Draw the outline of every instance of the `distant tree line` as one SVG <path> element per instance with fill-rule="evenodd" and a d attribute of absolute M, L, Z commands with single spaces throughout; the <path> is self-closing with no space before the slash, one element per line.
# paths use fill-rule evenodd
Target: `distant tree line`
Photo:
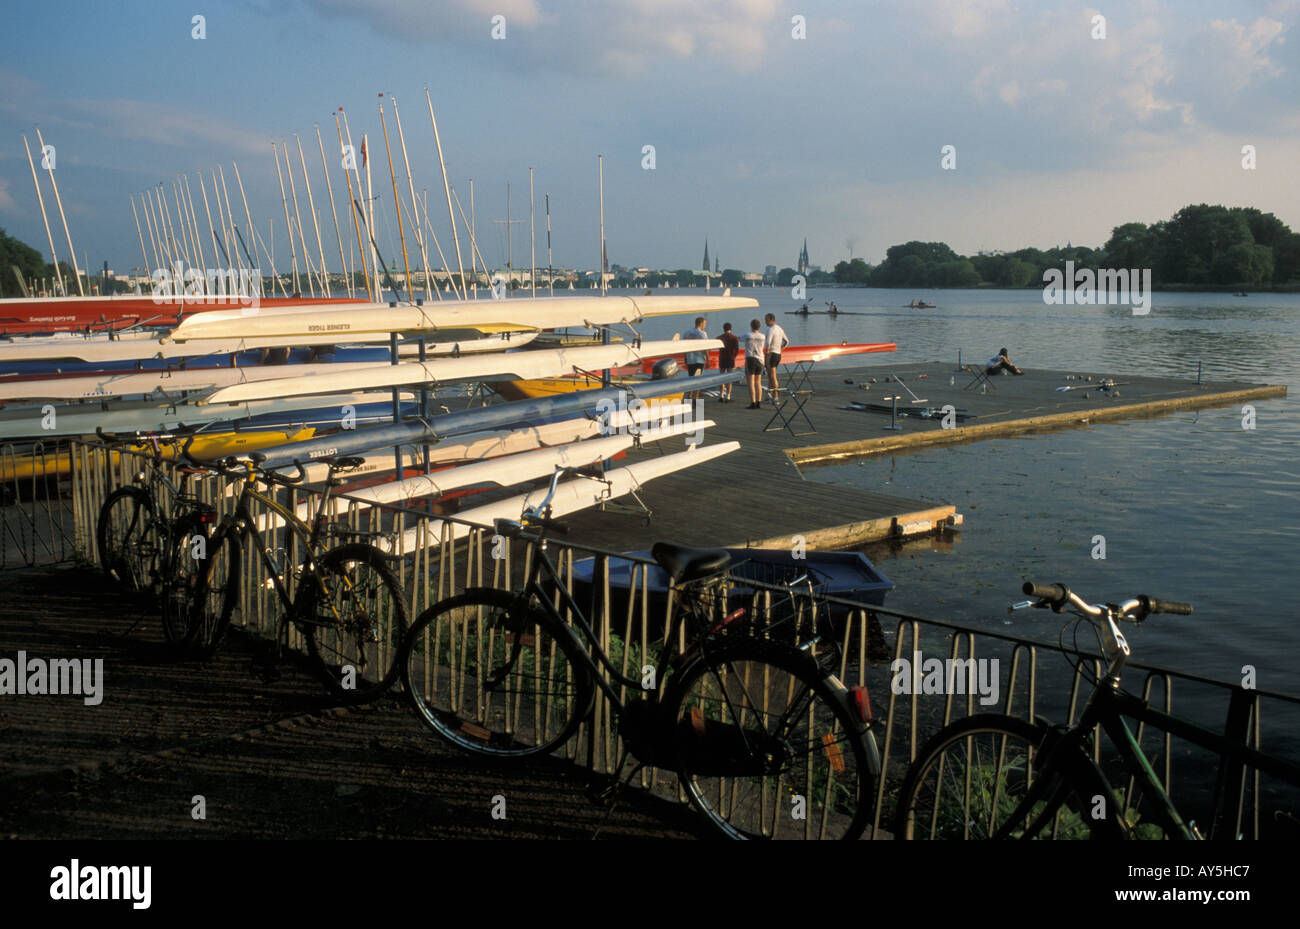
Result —
<path fill-rule="evenodd" d="M 888 248 L 884 261 L 873 267 L 860 259 L 838 262 L 832 275 L 837 283 L 892 288 L 972 287 L 983 286 L 1013 288 L 1042 286 L 1044 272 L 1072 260 L 1076 269 L 1151 269 L 1155 287 L 1300 287 L 1300 236 L 1275 216 L 1257 209 L 1200 204 L 1183 207 L 1171 219 L 1153 224 L 1129 223 L 1115 227 L 1103 248 L 1076 246 L 1048 249 L 1026 248 L 1007 254 L 960 256 L 945 243 L 913 241 Z"/>

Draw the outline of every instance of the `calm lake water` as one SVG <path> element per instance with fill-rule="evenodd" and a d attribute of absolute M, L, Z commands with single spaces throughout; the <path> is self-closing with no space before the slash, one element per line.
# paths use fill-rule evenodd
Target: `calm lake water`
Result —
<path fill-rule="evenodd" d="M 1257 667 L 1259 688 L 1300 693 L 1300 614 L 1291 582 L 1300 560 L 1300 428 L 1295 396 L 1300 382 L 1300 295 L 1154 294 L 1150 315 L 1135 318 L 1127 306 L 1045 306 L 1040 291 L 906 291 L 859 289 L 814 289 L 808 294 L 809 309 L 825 309 L 825 300 L 867 316 L 780 316 L 793 344 L 891 340 L 900 346 L 892 361 L 966 360 L 980 362 L 1005 345 L 1019 366 L 1195 378 L 1200 361 L 1206 378 L 1231 378 L 1289 386 L 1291 397 L 1257 403 L 1256 429 L 1243 430 L 1241 406 L 874 458 L 867 461 L 805 470 L 807 479 L 956 504 L 966 523 L 949 550 L 910 549 L 894 555 L 877 547 L 868 553 L 898 585 L 888 604 L 1055 643 L 1061 621 L 1042 611 L 1005 612 L 1024 578 L 1066 582 L 1091 600 L 1116 600 L 1141 592 L 1193 602 L 1193 617 L 1158 616 L 1128 635 L 1136 659 L 1236 682 L 1244 664 Z M 779 289 L 737 291 L 760 299 L 763 312 L 799 308 Z M 684 325 L 681 319 L 651 321 L 642 331 L 659 338 Z M 1106 560 L 1091 557 L 1095 534 L 1106 537 Z M 904 309 L 915 296 L 938 304 L 933 310 Z M 729 321 L 743 332 L 752 313 Z M 711 334 L 729 317 L 713 316 Z"/>

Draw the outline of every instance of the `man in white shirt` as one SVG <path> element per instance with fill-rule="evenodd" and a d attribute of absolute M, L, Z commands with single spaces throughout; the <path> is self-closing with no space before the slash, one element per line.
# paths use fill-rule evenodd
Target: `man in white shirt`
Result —
<path fill-rule="evenodd" d="M 746 356 L 745 370 L 751 401 L 747 409 L 761 409 L 761 379 L 763 371 L 763 360 L 765 353 L 766 338 L 761 329 L 761 325 L 758 319 L 753 319 L 750 324 L 751 332 L 743 339 Z"/>
<path fill-rule="evenodd" d="M 774 314 L 769 313 L 764 317 L 768 326 L 765 343 L 765 364 L 768 373 L 769 387 L 775 403 L 775 394 L 778 388 L 777 371 L 783 349 L 788 345 L 789 341 L 783 329 L 778 325 Z"/>
<path fill-rule="evenodd" d="M 704 351 L 692 351 L 685 354 L 684 360 L 686 364 L 688 376 L 693 377 L 701 374 L 708 360 L 708 353 Z M 707 339 L 706 322 L 706 317 L 697 317 L 694 328 L 681 334 L 683 340 Z M 686 395 L 686 399 L 693 401 L 699 397 L 699 392 L 691 392 Z"/>

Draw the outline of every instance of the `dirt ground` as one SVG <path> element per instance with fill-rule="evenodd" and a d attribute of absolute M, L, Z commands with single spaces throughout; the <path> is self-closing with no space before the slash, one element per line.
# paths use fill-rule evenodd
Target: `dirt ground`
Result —
<path fill-rule="evenodd" d="M 267 683 L 251 671 L 252 642 L 232 633 L 216 658 L 204 663 L 174 661 L 166 650 L 156 617 L 123 597 L 99 573 L 85 568 L 58 566 L 4 571 L 0 579 L 0 657 L 13 659 L 21 649 L 31 658 L 103 658 L 103 702 L 88 707 L 79 696 L 0 695 L 0 837 L 64 839 L 101 838 L 593 838 L 689 838 L 707 835 L 688 808 L 626 790 L 611 815 L 588 791 L 592 779 L 582 768 L 556 758 L 517 767 L 482 763 L 436 741 L 395 694 L 364 708 L 329 707 L 318 684 L 300 668 L 285 664 L 281 679 Z M 200 796 L 206 817 L 194 818 Z"/>

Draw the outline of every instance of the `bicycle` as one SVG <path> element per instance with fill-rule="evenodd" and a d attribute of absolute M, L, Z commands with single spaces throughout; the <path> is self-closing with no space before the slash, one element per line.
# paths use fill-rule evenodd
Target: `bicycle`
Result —
<path fill-rule="evenodd" d="M 351 541 L 327 550 L 321 544 L 326 535 L 357 538 L 368 534 L 326 525 L 332 490 L 342 482 L 336 475 L 359 467 L 365 459 L 350 457 L 323 458 L 328 470 L 324 490 L 310 526 L 291 508 L 256 490 L 257 483 L 290 487 L 304 482 L 306 470 L 298 463 L 295 477 L 257 468 L 266 456 L 255 451 L 207 463 L 193 458 L 187 446 L 182 453 L 191 464 L 243 482 L 232 513 L 222 519 L 211 536 L 198 576 L 186 643 L 201 658 L 216 652 L 240 600 L 244 549 L 250 540 L 267 571 L 267 585 L 275 590 L 284 612 L 276 634 L 276 647 L 287 648 L 290 623 L 303 635 L 312 671 L 335 698 L 348 703 L 364 703 L 388 690 L 398 674 L 395 659 L 408 624 L 403 592 L 384 552 L 369 543 Z M 295 568 L 288 565 L 288 544 L 280 565 L 260 526 L 270 526 L 280 519 L 302 546 L 302 561 Z M 249 506 L 255 500 L 269 511 L 270 517 L 255 518 Z"/>
<path fill-rule="evenodd" d="M 845 687 L 821 662 L 815 636 L 799 647 L 744 633 L 744 607 L 724 614 L 717 588 L 725 579 L 730 555 L 721 550 L 694 550 L 660 541 L 652 553 L 669 574 L 681 604 L 658 643 L 622 643 L 621 671 L 562 580 L 549 551 L 546 531 L 568 531 L 551 517 L 549 503 L 566 472 L 604 479 L 588 469 L 560 468 L 554 474 L 546 498 L 516 521 L 500 519 L 493 526 L 499 535 L 536 544 L 523 584 L 513 591 L 480 586 L 435 604 L 415 619 L 399 659 L 404 687 L 416 715 L 444 741 L 478 756 L 517 760 L 549 753 L 571 739 L 593 710 L 597 691 L 608 699 L 624 745 L 613 783 L 630 757 L 638 762 L 628 779 L 645 765 L 674 771 L 691 803 L 711 824 L 731 838 L 857 838 L 867 825 L 879 762 L 865 689 Z"/>
<path fill-rule="evenodd" d="M 206 540 L 209 525 L 215 520 L 215 509 L 183 489 L 190 472 L 182 469 L 179 488 L 163 467 L 162 445 L 174 445 L 184 438 L 192 441 L 192 435 L 140 432 L 127 436 L 106 433 L 99 427 L 96 434 L 107 443 L 115 442 L 151 445 L 150 474 L 142 470 L 135 474 L 135 484 L 121 486 L 107 496 L 98 514 L 96 534 L 100 563 L 106 574 L 131 594 L 138 594 L 160 603 L 161 624 L 166 641 L 173 646 L 183 646 L 188 632 L 188 618 L 193 586 L 193 559 L 185 556 L 193 550 L 196 537 Z M 166 490 L 170 499 L 165 517 L 153 486 Z"/>
<path fill-rule="evenodd" d="M 1216 790 L 1210 838 L 1236 834 L 1232 805 L 1239 796 L 1245 765 L 1300 787 L 1300 767 L 1246 746 L 1244 730 L 1224 735 L 1153 708 L 1145 700 L 1120 690 L 1121 676 L 1131 650 L 1117 622 L 1140 623 L 1153 613 L 1192 614 L 1192 605 L 1142 595 L 1119 604 L 1089 604 L 1062 584 L 1043 585 L 1026 582 L 1022 591 L 1035 598 L 1012 606 L 1065 610 L 1096 627 L 1108 667 L 1096 685 L 1078 721 L 1069 727 L 997 714 L 977 714 L 944 727 L 925 744 L 908 770 L 900 791 L 893 832 L 899 839 L 939 839 L 1134 838 L 1160 830 L 1166 838 L 1190 840 L 1205 837 L 1195 824 L 1183 820 L 1125 720 L 1133 719 L 1217 753 L 1224 760 Z M 1131 807 L 1119 796 L 1088 750 L 1090 736 L 1098 726 L 1117 750 L 1125 773 L 1138 786 L 1133 798 L 1150 797 L 1154 822 L 1138 823 Z"/>

